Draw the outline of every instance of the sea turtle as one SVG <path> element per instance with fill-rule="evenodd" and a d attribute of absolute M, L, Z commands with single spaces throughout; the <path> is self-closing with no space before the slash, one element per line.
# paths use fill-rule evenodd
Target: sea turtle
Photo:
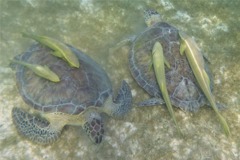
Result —
<path fill-rule="evenodd" d="M 165 67 L 166 83 L 167 89 L 170 96 L 171 103 L 175 106 L 180 108 L 186 111 L 190 111 L 195 112 L 202 106 L 208 103 L 198 84 L 196 80 L 186 57 L 187 56 L 181 56 L 179 48 L 180 48 L 180 40 L 179 36 L 178 29 L 171 25 L 165 22 L 162 22 L 161 17 L 159 13 L 153 10 L 149 9 L 144 11 L 145 17 L 145 21 L 148 27 L 142 32 L 138 35 L 128 40 L 131 44 L 129 59 L 130 70 L 132 75 L 136 81 L 151 97 L 151 98 L 142 102 L 137 105 L 142 106 L 150 106 L 157 105 L 166 103 L 162 98 L 162 94 L 159 88 L 155 75 L 154 71 L 151 66 L 152 56 L 152 50 L 155 43 L 158 42 L 162 45 L 163 49 L 164 56 L 169 63 L 171 67 Z M 210 85 L 211 91 L 213 88 L 213 78 L 207 63 L 205 63 L 205 69 L 209 77 L 210 81 Z M 123 45 L 122 42 L 118 46 Z"/>
<path fill-rule="evenodd" d="M 12 66 L 16 71 L 16 76 L 17 86 L 23 99 L 32 109 L 23 109 L 19 107 L 13 108 L 12 113 L 13 121 L 19 133 L 34 142 L 42 144 L 48 144 L 57 140 L 60 135 L 62 128 L 66 125 L 79 125 L 83 127 L 87 134 L 94 143 L 100 143 L 104 134 L 103 121 L 100 113 L 103 112 L 114 117 L 120 117 L 126 114 L 131 108 L 131 104 L 132 98 L 131 91 L 127 83 L 123 80 L 122 84 L 118 92 L 117 96 L 113 98 L 112 86 L 109 78 L 104 70 L 93 60 L 82 52 L 68 44 L 69 49 L 76 55 L 81 65 L 79 68 L 73 68 L 69 66 L 67 62 L 51 54 L 52 50 L 41 44 L 33 45 L 24 53 L 14 58 L 18 60 L 33 64 L 46 65 L 55 73 L 60 77 L 60 82 L 53 82 L 41 77 L 22 65 L 18 64 L 12 64 Z"/>

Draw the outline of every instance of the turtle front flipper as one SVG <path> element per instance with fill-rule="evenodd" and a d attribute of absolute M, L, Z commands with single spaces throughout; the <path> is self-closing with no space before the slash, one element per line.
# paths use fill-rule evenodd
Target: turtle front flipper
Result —
<path fill-rule="evenodd" d="M 101 117 L 98 113 L 93 111 L 89 111 L 88 113 L 88 111 L 84 113 L 85 120 L 86 120 L 83 126 L 83 128 L 89 137 L 93 142 L 97 144 L 101 143 L 104 133 L 103 122 Z"/>
<path fill-rule="evenodd" d="M 40 117 L 33 115 L 30 114 L 23 110 L 19 108 L 13 108 L 12 113 L 12 115 L 13 121 L 19 133 L 28 139 L 29 139 L 34 142 L 41 144 L 47 144 L 51 143 L 55 141 L 59 138 L 61 131 L 62 128 L 58 130 L 54 130 L 49 126 L 51 126 L 49 122 L 46 120 Z"/>
<path fill-rule="evenodd" d="M 116 44 L 117 45 L 111 48 L 109 48 L 109 52 L 110 54 L 114 52 L 120 48 L 128 44 L 133 42 L 136 38 L 136 36 L 132 36 L 128 38 L 121 41 Z"/>

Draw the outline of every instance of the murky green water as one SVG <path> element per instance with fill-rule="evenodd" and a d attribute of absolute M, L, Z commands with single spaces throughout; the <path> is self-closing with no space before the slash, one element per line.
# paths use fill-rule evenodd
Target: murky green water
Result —
<path fill-rule="evenodd" d="M 202 0 L 192 2 L 185 0 L 181 1 L 175 0 L 151 0 L 147 1 L 139 0 L 57 0 L 0 0 L 0 130 L 0 159 L 104 159 L 224 159 L 240 159 L 240 73 L 239 69 L 240 65 L 240 18 L 239 14 L 240 2 L 236 0 L 214 0 L 210 1 Z M 194 114 L 175 109 L 180 126 L 185 134 L 185 138 L 178 137 L 174 125 L 169 116 L 167 110 L 161 107 L 135 108 L 124 119 L 116 120 L 105 116 L 106 132 L 106 137 L 100 145 L 93 145 L 80 127 L 66 126 L 60 140 L 51 145 L 45 146 L 36 145 L 24 139 L 17 134 L 11 120 L 11 109 L 15 106 L 21 106 L 25 105 L 17 91 L 14 74 L 8 66 L 10 59 L 27 49 L 33 42 L 29 39 L 23 38 L 20 33 L 22 30 L 50 36 L 73 45 L 86 53 L 102 65 L 109 75 L 115 89 L 119 86 L 122 79 L 128 80 L 134 96 L 134 103 L 146 98 L 147 94 L 133 81 L 128 68 L 128 46 L 124 47 L 109 55 L 108 49 L 121 40 L 138 33 L 144 29 L 145 25 L 142 17 L 144 8 L 154 8 L 162 14 L 164 20 L 193 36 L 204 52 L 208 55 L 215 78 L 215 98 L 228 106 L 222 113 L 229 123 L 232 134 L 230 138 L 225 137 L 212 109 L 205 107 L 201 108 L 199 112 Z"/>

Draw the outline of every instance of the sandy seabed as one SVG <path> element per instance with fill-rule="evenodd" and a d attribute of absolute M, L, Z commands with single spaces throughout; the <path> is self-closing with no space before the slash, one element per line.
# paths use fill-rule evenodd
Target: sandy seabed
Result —
<path fill-rule="evenodd" d="M 0 92 L 0 156 L 2 160 L 23 159 L 41 160 L 60 159 L 72 160 L 79 159 L 136 159 L 140 160 L 151 159 L 198 159 L 240 159 L 240 92 L 240 74 L 239 69 L 240 53 L 239 39 L 240 34 L 237 28 L 240 24 L 238 2 L 225 0 L 205 4 L 206 0 L 201 0 L 192 4 L 185 1 L 170 0 L 144 1 L 138 0 L 132 1 L 128 0 L 116 1 L 85 0 L 61 1 L 49 0 L 39 1 L 35 0 L 9 1 L 0 0 Z M 70 44 L 82 50 L 100 64 L 106 70 L 111 80 L 115 93 L 124 78 L 130 84 L 134 100 L 133 109 L 128 115 L 121 119 L 113 119 L 104 115 L 106 134 L 103 141 L 100 145 L 92 144 L 81 127 L 66 126 L 59 140 L 51 145 L 43 146 L 34 144 L 18 135 L 11 119 L 11 111 L 14 106 L 26 106 L 19 94 L 16 85 L 14 72 L 8 66 L 11 59 L 15 56 L 23 52 L 34 42 L 21 36 L 22 31 L 50 36 Z M 216 99 L 228 107 L 220 112 L 227 120 L 231 130 L 231 135 L 228 139 L 223 133 L 222 129 L 212 109 L 204 106 L 196 113 L 187 113 L 175 108 L 174 110 L 179 124 L 185 136 L 179 138 L 175 127 L 165 107 L 160 106 L 141 108 L 137 108 L 135 104 L 140 101 L 149 98 L 147 94 L 138 86 L 131 76 L 128 66 L 128 46 L 125 46 L 109 54 L 109 48 L 114 47 L 116 43 L 128 37 L 141 32 L 145 27 L 142 11 L 146 8 L 154 8 L 162 14 L 164 20 L 193 36 L 199 45 L 208 56 L 211 62 L 211 66 L 214 76 L 215 87 L 214 92 Z"/>

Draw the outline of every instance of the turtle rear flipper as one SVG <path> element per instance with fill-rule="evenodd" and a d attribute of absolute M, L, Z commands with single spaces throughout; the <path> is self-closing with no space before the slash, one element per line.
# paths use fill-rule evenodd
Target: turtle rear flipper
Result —
<path fill-rule="evenodd" d="M 50 123 L 46 120 L 35 115 L 32 115 L 23 110 L 19 108 L 13 108 L 12 113 L 12 115 L 13 121 L 19 133 L 28 139 L 32 140 L 34 142 L 41 144 L 47 144 L 51 143 L 55 141 L 59 138 L 61 131 L 62 130 L 52 130 L 51 126 L 50 128 Z"/>
<path fill-rule="evenodd" d="M 220 103 L 216 103 L 216 108 L 217 106 L 218 110 L 223 110 L 227 108 L 228 107 L 224 104 Z M 208 101 L 206 105 L 209 107 L 211 107 L 211 105 Z"/>
<path fill-rule="evenodd" d="M 132 106 L 132 97 L 131 90 L 129 86 L 126 81 L 123 80 L 121 86 L 115 99 L 113 101 L 112 95 L 109 96 L 105 102 L 103 108 L 99 108 L 101 111 L 111 116 L 116 118 L 121 117 L 128 113 L 131 110 Z"/>
<path fill-rule="evenodd" d="M 131 90 L 128 84 L 125 80 L 123 80 L 121 86 L 115 99 L 114 102 L 115 103 L 117 104 L 113 112 L 113 116 L 115 117 L 119 117 L 123 116 L 131 110 L 132 106 L 132 97 Z"/>
<path fill-rule="evenodd" d="M 149 106 L 153 106 L 165 104 L 165 101 L 161 98 L 151 98 L 146 100 L 145 100 L 137 104 L 139 105 L 136 106 L 142 107 Z"/>

